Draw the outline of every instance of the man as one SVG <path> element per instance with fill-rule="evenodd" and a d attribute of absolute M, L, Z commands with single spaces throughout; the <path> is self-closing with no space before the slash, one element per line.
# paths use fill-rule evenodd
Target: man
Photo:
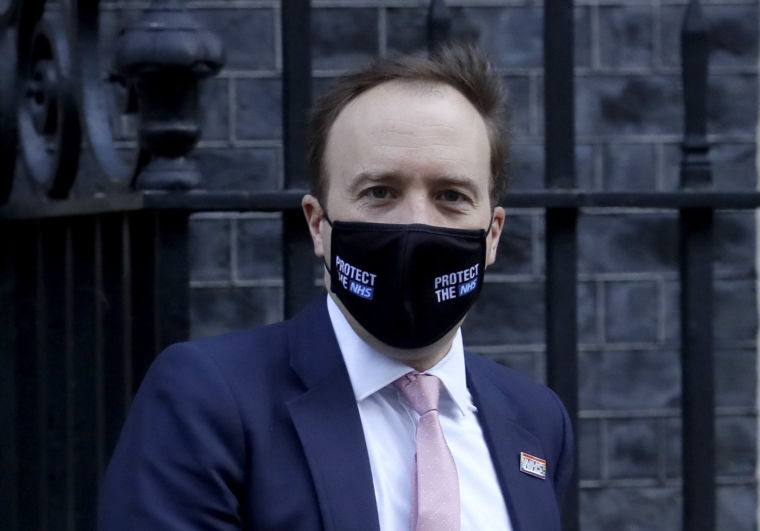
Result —
<path fill-rule="evenodd" d="M 434 60 L 404 58 L 382 59 L 341 79 L 315 106 L 310 127 L 309 168 L 313 195 L 304 196 L 303 207 L 318 256 L 324 259 L 327 294 L 290 321 L 255 330 L 175 345 L 163 352 L 151 368 L 138 392 L 105 479 L 99 514 L 100 530 L 395 530 L 559 531 L 559 506 L 572 472 L 572 432 L 565 410 L 553 392 L 508 369 L 463 351 L 460 326 L 481 288 L 485 267 L 494 261 L 506 213 L 497 205 L 506 181 L 505 96 L 498 77 L 474 49 L 444 48 Z"/>

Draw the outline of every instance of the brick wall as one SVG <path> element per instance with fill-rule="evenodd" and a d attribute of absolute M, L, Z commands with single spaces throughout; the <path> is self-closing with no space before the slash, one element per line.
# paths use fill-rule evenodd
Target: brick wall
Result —
<path fill-rule="evenodd" d="M 583 530 L 676 530 L 681 528 L 677 248 L 676 215 L 655 210 L 585 209 L 580 221 L 579 306 L 581 424 L 578 436 L 582 485 Z M 679 31 L 685 3 L 679 0 L 579 0 L 576 9 L 578 176 L 580 187 L 610 190 L 671 190 L 677 186 L 683 113 L 679 72 Z M 279 2 L 247 0 L 189 2 L 197 17 L 225 38 L 229 62 L 220 77 L 207 83 L 204 95 L 205 133 L 197 154 L 209 189 L 277 189 L 282 183 Z M 719 213 L 716 222 L 716 361 L 719 530 L 738 531 L 755 529 L 756 493 L 756 432 L 755 399 L 756 373 L 755 222 L 753 213 Z M 266 214 L 204 214 L 192 219 L 192 324 L 194 337 L 277 321 L 282 313 L 279 216 Z M 510 210 L 499 258 L 487 277 L 487 286 L 464 327 L 468 347 L 543 380 L 545 370 L 543 336 L 544 226 L 541 210 Z M 543 135 L 542 10 L 539 3 L 519 0 L 452 1 L 455 35 L 477 40 L 505 75 L 514 105 L 513 142 L 514 189 L 539 188 L 543 179 Z M 757 104 L 758 7 L 755 1 L 710 2 L 703 2 L 712 33 L 709 128 L 717 189 L 748 190 L 757 187 L 754 165 Z M 337 74 L 378 54 L 393 52 L 424 53 L 426 1 L 314 0 L 314 90 L 322 90 Z M 117 10 L 117 19 L 133 15 Z"/>

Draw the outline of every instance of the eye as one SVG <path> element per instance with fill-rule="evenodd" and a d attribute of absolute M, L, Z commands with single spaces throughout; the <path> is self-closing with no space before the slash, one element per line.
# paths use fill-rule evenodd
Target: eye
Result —
<path fill-rule="evenodd" d="M 447 190 L 442 195 L 443 200 L 447 202 L 457 202 L 462 200 L 463 196 L 460 192 L 453 190 Z"/>
<path fill-rule="evenodd" d="M 384 199 L 388 197 L 389 193 L 388 189 L 383 187 L 373 187 L 369 192 L 370 196 L 375 199 Z"/>

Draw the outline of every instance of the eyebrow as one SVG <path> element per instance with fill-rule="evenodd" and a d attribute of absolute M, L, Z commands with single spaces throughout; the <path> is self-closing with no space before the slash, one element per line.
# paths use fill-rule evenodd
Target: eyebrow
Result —
<path fill-rule="evenodd" d="M 382 184 L 386 183 L 391 184 L 405 181 L 407 179 L 403 175 L 397 172 L 362 172 L 356 176 L 350 186 L 351 193 L 356 192 L 358 188 L 369 183 Z M 437 184 L 447 186 L 457 186 L 465 189 L 471 193 L 476 200 L 480 195 L 478 184 L 471 178 L 466 176 L 458 175 L 445 174 L 431 177 Z"/>

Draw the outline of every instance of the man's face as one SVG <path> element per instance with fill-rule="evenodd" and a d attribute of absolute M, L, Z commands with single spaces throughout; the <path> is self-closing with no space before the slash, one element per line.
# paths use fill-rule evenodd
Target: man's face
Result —
<path fill-rule="evenodd" d="M 328 185 L 324 207 L 332 220 L 401 224 L 418 223 L 452 228 L 488 230 L 487 265 L 493 262 L 505 213 L 499 206 L 492 212 L 489 198 L 490 178 L 490 148 L 485 123 L 475 108 L 457 90 L 445 85 L 423 85 L 398 82 L 388 82 L 371 89 L 348 104 L 335 121 L 329 135 L 325 156 Z M 307 196 L 304 201 L 317 255 L 329 257 L 330 227 L 322 218 L 321 210 L 313 197 Z M 312 208 L 306 208 L 310 200 Z"/>

